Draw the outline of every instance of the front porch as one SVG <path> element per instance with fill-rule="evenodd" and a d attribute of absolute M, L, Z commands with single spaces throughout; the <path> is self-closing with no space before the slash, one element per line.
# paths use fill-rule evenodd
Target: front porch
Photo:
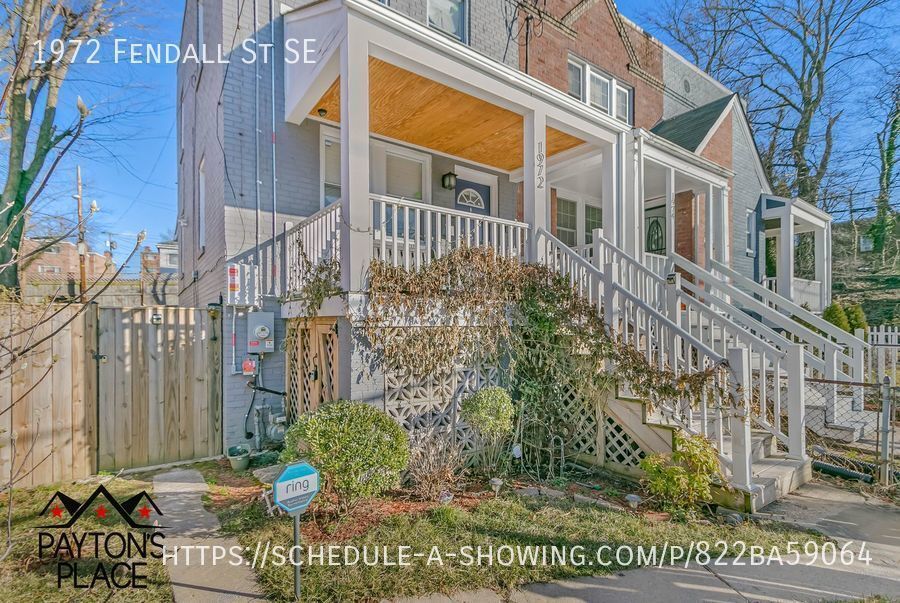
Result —
<path fill-rule="evenodd" d="M 831 216 L 800 199 L 766 196 L 761 201 L 765 236 L 774 244 L 776 261 L 774 274 L 766 274 L 764 284 L 770 290 L 816 313 L 821 313 L 831 302 Z M 804 274 L 805 278 L 798 275 L 798 251 L 801 247 L 799 239 L 804 236 L 812 238 L 810 246 L 812 254 L 812 274 Z"/>

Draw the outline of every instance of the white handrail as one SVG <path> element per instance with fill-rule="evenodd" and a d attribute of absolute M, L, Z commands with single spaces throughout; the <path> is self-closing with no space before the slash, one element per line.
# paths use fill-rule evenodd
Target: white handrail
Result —
<path fill-rule="evenodd" d="M 408 269 L 418 269 L 460 247 L 489 247 L 499 256 L 525 259 L 530 226 L 525 223 L 434 206 L 416 201 L 381 195 L 370 195 L 374 225 L 372 257 Z"/>
<path fill-rule="evenodd" d="M 320 264 L 325 261 L 338 258 L 340 251 L 340 236 L 341 206 L 340 202 L 335 202 L 311 215 L 296 225 L 285 230 L 284 236 L 286 293 L 289 297 L 300 291 L 304 285 L 307 277 L 307 270 Z"/>
<path fill-rule="evenodd" d="M 779 295 L 775 295 L 767 288 L 715 260 L 711 260 L 713 267 L 720 271 L 742 287 L 746 287 L 749 292 L 759 296 L 765 301 L 783 309 L 811 325 L 815 328 L 827 334 L 833 341 L 857 348 L 861 343 L 864 347 L 866 343 L 851 334 L 838 328 L 799 305 Z"/>

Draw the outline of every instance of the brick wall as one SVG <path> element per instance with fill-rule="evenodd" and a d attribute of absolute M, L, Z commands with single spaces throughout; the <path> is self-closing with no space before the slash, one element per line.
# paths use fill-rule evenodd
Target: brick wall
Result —
<path fill-rule="evenodd" d="M 685 258 L 693 261 L 695 257 L 694 251 L 695 247 L 695 230 L 693 226 L 694 218 L 694 205 L 696 201 L 692 191 L 684 191 L 675 194 L 675 235 L 674 242 L 675 252 Z"/>
<path fill-rule="evenodd" d="M 663 94 L 629 69 L 629 56 L 606 2 L 596 2 L 570 25 L 577 34 L 573 37 L 545 20 L 541 37 L 533 36 L 530 41 L 529 52 L 529 74 L 563 91 L 567 91 L 568 85 L 567 61 L 570 53 L 609 73 L 634 89 L 634 123 L 636 127 L 650 128 L 661 119 L 663 112 Z M 662 81 L 662 47 L 657 41 L 626 23 L 630 40 L 639 58 L 642 69 Z M 552 16 L 561 17 L 578 3 L 574 0 L 547 0 L 546 9 Z M 519 68 L 524 70 L 524 50 L 519 51 Z M 524 33 L 520 43 L 524 44 Z"/>

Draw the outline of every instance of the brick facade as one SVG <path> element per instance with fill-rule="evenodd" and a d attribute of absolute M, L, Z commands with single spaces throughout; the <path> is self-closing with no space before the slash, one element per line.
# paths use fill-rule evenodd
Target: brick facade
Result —
<path fill-rule="evenodd" d="M 607 2 L 582 3 L 577 0 L 547 0 L 545 11 L 559 19 L 580 4 L 577 18 L 570 19 L 569 29 L 555 24 L 549 19 L 544 20 L 541 36 L 532 36 L 529 42 L 529 74 L 563 91 L 568 89 L 567 62 L 570 54 L 595 66 L 634 89 L 634 126 L 649 129 L 663 117 L 663 97 L 660 89 L 638 74 L 638 68 L 648 74 L 661 85 L 663 77 L 662 46 L 654 39 L 639 31 L 626 21 L 620 22 L 640 62 L 637 66 L 632 60 Z M 519 52 L 519 69 L 525 70 L 525 47 Z M 523 32 L 520 47 L 525 44 Z M 520 22 L 526 15 L 520 14 Z"/>

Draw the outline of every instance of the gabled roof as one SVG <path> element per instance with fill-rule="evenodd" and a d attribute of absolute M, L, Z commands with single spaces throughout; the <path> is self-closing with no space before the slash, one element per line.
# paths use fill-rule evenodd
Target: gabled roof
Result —
<path fill-rule="evenodd" d="M 723 114 L 730 106 L 735 95 L 728 95 L 696 108 L 657 123 L 650 131 L 692 152 L 700 152 L 708 136 L 720 120 Z"/>

